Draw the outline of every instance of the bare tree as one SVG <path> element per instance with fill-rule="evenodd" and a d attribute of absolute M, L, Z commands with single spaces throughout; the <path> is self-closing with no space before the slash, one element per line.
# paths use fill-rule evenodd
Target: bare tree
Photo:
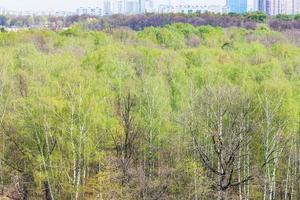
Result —
<path fill-rule="evenodd" d="M 245 156 L 240 153 L 242 149 L 247 147 L 251 137 L 252 124 L 248 116 L 250 115 L 253 108 L 249 99 L 241 91 L 234 87 L 229 87 L 217 86 L 203 89 L 195 107 L 197 116 L 196 120 L 190 128 L 196 150 L 205 167 L 217 177 L 217 182 L 215 186 L 218 192 L 218 199 L 223 200 L 228 199 L 228 190 L 238 185 L 249 183 L 247 182 L 253 178 L 249 176 L 237 179 L 233 176 L 240 170 L 239 168 L 241 163 L 237 164 L 240 157 Z M 213 153 L 207 151 L 207 147 L 203 142 L 205 137 L 208 137 L 210 141 L 207 145 L 211 145 L 213 149 Z"/>
<path fill-rule="evenodd" d="M 287 119 L 283 117 L 280 117 L 280 112 L 283 106 L 284 102 L 285 93 L 281 94 L 278 99 L 278 97 L 269 93 L 271 92 L 264 91 L 263 95 L 259 98 L 261 102 L 261 105 L 263 109 L 262 132 L 264 133 L 262 139 L 264 154 L 264 161 L 263 166 L 265 171 L 264 184 L 264 190 L 263 199 L 269 199 L 271 200 L 276 199 L 276 176 L 277 166 L 279 162 L 279 158 L 284 148 L 284 142 L 279 142 L 283 140 L 282 134 L 287 125 Z"/>
<path fill-rule="evenodd" d="M 6 86 L 4 80 L 5 75 L 4 74 L 4 69 L 3 67 L 0 71 L 1 76 L 0 79 L 0 127 L 1 139 L 0 146 L 1 144 L 0 154 L 1 158 L 0 159 L 0 194 L 3 194 L 4 192 L 4 167 L 5 163 L 4 162 L 5 158 L 6 142 L 5 131 L 3 127 L 4 127 L 5 118 L 8 112 L 9 107 L 9 103 L 10 97 L 9 99 L 10 93 L 10 92 L 8 89 L 5 93 L 5 88 Z"/>
<path fill-rule="evenodd" d="M 2 133 L 1 138 L 2 142 L 1 143 L 1 150 L 0 169 L 0 194 L 3 194 L 4 188 L 4 183 L 3 176 L 4 178 L 3 170 L 4 172 L 3 167 L 2 160 L 4 160 L 5 144 L 5 136 L 3 130 L 0 129 Z M 0 112 L 0 127 L 2 128 L 5 115 L 8 101 L 6 99 L 5 101 L 1 101 Z M 3 89 L 2 88 L 2 82 L 0 79 L 0 98 L 2 98 Z"/>
<path fill-rule="evenodd" d="M 135 99 L 129 91 L 124 97 L 118 97 L 116 106 L 117 116 L 119 117 L 122 127 L 122 134 L 118 133 L 118 137 L 113 136 L 115 147 L 117 154 L 117 156 L 122 173 L 122 184 L 128 183 L 130 179 L 129 169 L 131 165 L 135 160 L 135 156 L 136 144 L 138 136 L 138 130 L 135 124 L 133 114 L 133 110 L 135 106 Z"/>

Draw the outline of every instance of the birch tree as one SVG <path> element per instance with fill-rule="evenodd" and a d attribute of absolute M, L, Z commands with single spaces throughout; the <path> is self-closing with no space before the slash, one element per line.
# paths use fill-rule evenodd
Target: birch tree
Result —
<path fill-rule="evenodd" d="M 263 198 L 264 200 L 268 199 L 271 200 L 276 199 L 277 177 L 277 173 L 280 157 L 282 154 L 285 147 L 285 140 L 284 133 L 286 129 L 288 121 L 288 117 L 284 117 L 284 108 L 286 100 L 287 95 L 287 91 L 280 91 L 280 87 L 275 89 L 271 87 L 267 88 L 267 85 L 259 97 L 261 103 L 263 114 L 262 133 L 262 138 L 264 154 L 264 161 L 263 165 L 264 169 L 264 187 Z"/>

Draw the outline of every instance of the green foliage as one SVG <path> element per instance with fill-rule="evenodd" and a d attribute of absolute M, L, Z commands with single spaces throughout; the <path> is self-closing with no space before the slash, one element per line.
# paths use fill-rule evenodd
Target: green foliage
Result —
<path fill-rule="evenodd" d="M 298 159 L 300 99 L 300 49 L 285 34 L 273 31 L 263 24 L 255 30 L 206 26 L 195 27 L 184 23 L 178 23 L 159 28 L 150 27 L 138 32 L 122 28 L 99 32 L 86 30 L 80 24 L 63 31 L 33 30 L 15 32 L 0 32 L 0 115 L 1 177 L 5 186 L 22 194 L 26 193 L 29 199 L 43 199 L 50 189 L 54 199 L 205 199 L 215 199 L 218 189 L 217 175 L 213 173 L 204 165 L 192 135 L 196 133 L 214 168 L 220 166 L 209 134 L 216 127 L 228 133 L 225 143 L 234 142 L 231 133 L 246 129 L 253 124 L 249 130 L 251 136 L 237 154 L 240 167 L 234 166 L 232 180 L 234 184 L 242 177 L 254 174 L 250 182 L 242 186 L 242 195 L 250 199 L 261 199 L 263 191 L 257 187 L 266 183 L 263 178 L 268 177 L 266 166 L 271 170 L 276 168 L 276 183 L 288 183 L 294 187 L 299 187 L 297 180 L 299 173 L 295 168 Z M 237 122 L 244 125 L 238 128 L 231 121 L 234 113 L 245 112 L 250 106 L 249 113 L 243 120 L 238 117 Z M 267 17 L 260 13 L 251 13 L 246 16 L 255 22 L 263 22 Z M 214 124 L 215 114 L 222 113 L 222 109 L 226 109 L 224 124 Z M 230 199 L 236 199 L 239 194 L 238 189 L 232 188 L 228 194 Z M 273 147 L 277 150 L 271 151 L 271 160 L 266 164 L 266 149 Z M 290 190 L 283 184 L 276 184 L 276 191 Z M 241 108 L 239 102 L 245 99 L 245 107 Z M 293 199 L 300 199 L 295 193 Z M 245 189 L 249 184 L 249 194 Z M 275 160 L 273 153 L 278 153 Z M 289 165 L 287 157 L 291 156 Z M 18 183 L 12 181 L 14 177 Z M 22 188 L 13 188 L 17 185 Z"/>
<path fill-rule="evenodd" d="M 296 14 L 294 17 L 295 20 L 300 20 L 300 14 Z"/>
<path fill-rule="evenodd" d="M 71 26 L 73 27 L 68 28 L 60 33 L 62 34 L 60 35 L 67 36 L 80 36 L 81 32 L 82 34 L 83 28 L 78 24 L 76 25 Z"/>
<path fill-rule="evenodd" d="M 148 40 L 152 42 L 163 46 L 168 48 L 179 49 L 184 47 L 184 35 L 181 33 L 177 31 L 178 32 L 173 32 L 168 28 L 159 28 L 149 27 L 151 28 L 146 28 L 141 32 L 138 33 L 138 38 L 141 40 Z"/>
<path fill-rule="evenodd" d="M 168 25 L 165 27 L 173 31 L 177 32 L 181 32 L 186 38 L 189 35 L 193 34 L 197 34 L 197 28 L 189 24 L 179 23 L 174 23 L 176 24 Z"/>
<path fill-rule="evenodd" d="M 276 15 L 276 18 L 279 19 L 286 21 L 290 21 L 293 20 L 293 16 L 291 15 L 283 14 L 280 14 Z"/>
<path fill-rule="evenodd" d="M 262 23 L 266 21 L 267 17 L 267 15 L 265 13 L 261 12 L 252 12 L 254 13 L 249 13 L 246 15 L 247 19 L 260 23 Z"/>

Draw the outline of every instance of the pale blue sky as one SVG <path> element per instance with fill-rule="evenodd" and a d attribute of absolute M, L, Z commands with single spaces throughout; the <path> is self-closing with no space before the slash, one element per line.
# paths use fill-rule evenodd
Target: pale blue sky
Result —
<path fill-rule="evenodd" d="M 0 0 L 0 7 L 5 7 L 6 9 L 21 10 L 67 10 L 71 11 L 74 10 L 79 7 L 84 6 L 99 6 L 101 2 L 101 0 Z"/>
<path fill-rule="evenodd" d="M 0 7 L 3 7 L 7 9 L 16 10 L 60 10 L 73 11 L 77 8 L 82 6 L 86 7 L 90 6 L 94 7 L 102 5 L 101 4 L 102 0 L 0 0 Z M 209 4 L 213 4 L 225 2 L 225 0 L 176 0 L 174 1 L 183 2 L 194 2 L 196 1 L 201 2 L 201 1 Z M 154 0 L 156 5 L 157 4 L 162 3 L 170 0 Z"/>

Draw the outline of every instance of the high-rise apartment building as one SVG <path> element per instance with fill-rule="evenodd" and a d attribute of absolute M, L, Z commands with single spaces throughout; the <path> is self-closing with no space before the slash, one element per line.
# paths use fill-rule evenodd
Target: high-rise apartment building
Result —
<path fill-rule="evenodd" d="M 300 0 L 295 0 L 293 1 L 294 3 L 293 2 L 294 8 L 293 9 L 295 14 L 296 14 L 300 13 Z"/>
<path fill-rule="evenodd" d="M 285 0 L 284 4 L 286 5 L 285 8 L 286 15 L 287 14 L 299 14 L 300 12 L 300 0 Z"/>
<path fill-rule="evenodd" d="M 242 14 L 240 13 L 245 13 L 249 10 L 247 9 L 248 5 L 248 0 L 227 0 L 227 5 L 229 9 L 229 12 L 233 13 L 237 13 Z"/>
<path fill-rule="evenodd" d="M 258 10 L 260 11 L 264 11 L 265 9 L 265 1 L 263 0 L 258 0 Z"/>
<path fill-rule="evenodd" d="M 269 15 L 286 14 L 296 14 L 300 13 L 300 0 L 259 0 L 259 10 Z"/>
<path fill-rule="evenodd" d="M 259 0 L 252 0 L 252 2 L 248 2 L 248 12 L 254 12 L 259 10 Z"/>
<path fill-rule="evenodd" d="M 145 3 L 145 12 L 148 13 L 155 12 L 154 5 L 154 4 L 153 0 L 146 0 Z"/>
<path fill-rule="evenodd" d="M 229 12 L 242 14 L 243 13 L 250 12 L 254 12 L 259 10 L 259 5 L 260 7 L 259 0 L 226 0 L 226 2 Z"/>
<path fill-rule="evenodd" d="M 140 7 L 139 0 L 128 0 L 126 3 L 126 8 L 125 10 L 126 14 L 138 14 L 140 11 Z"/>
<path fill-rule="evenodd" d="M 145 13 L 145 1 L 147 0 L 104 0 L 103 3 L 102 7 L 103 13 L 104 15 L 119 14 L 132 14 Z"/>
<path fill-rule="evenodd" d="M 145 13 L 145 9 L 146 1 L 144 0 L 139 0 L 139 13 Z"/>
<path fill-rule="evenodd" d="M 79 15 L 84 15 L 97 16 L 101 16 L 102 14 L 102 9 L 98 7 L 81 7 L 79 8 L 78 8 L 76 12 L 78 16 Z"/>
<path fill-rule="evenodd" d="M 274 15 L 278 14 L 279 10 L 280 10 L 279 7 L 280 3 L 278 3 L 282 0 L 259 0 L 259 11 L 265 12 L 266 14 L 270 15 Z"/>
<path fill-rule="evenodd" d="M 6 14 L 6 10 L 4 8 L 0 7 L 0 15 L 5 15 Z"/>
<path fill-rule="evenodd" d="M 125 8 L 124 4 L 124 0 L 118 0 L 115 2 L 114 9 L 114 13 L 123 13 Z"/>

